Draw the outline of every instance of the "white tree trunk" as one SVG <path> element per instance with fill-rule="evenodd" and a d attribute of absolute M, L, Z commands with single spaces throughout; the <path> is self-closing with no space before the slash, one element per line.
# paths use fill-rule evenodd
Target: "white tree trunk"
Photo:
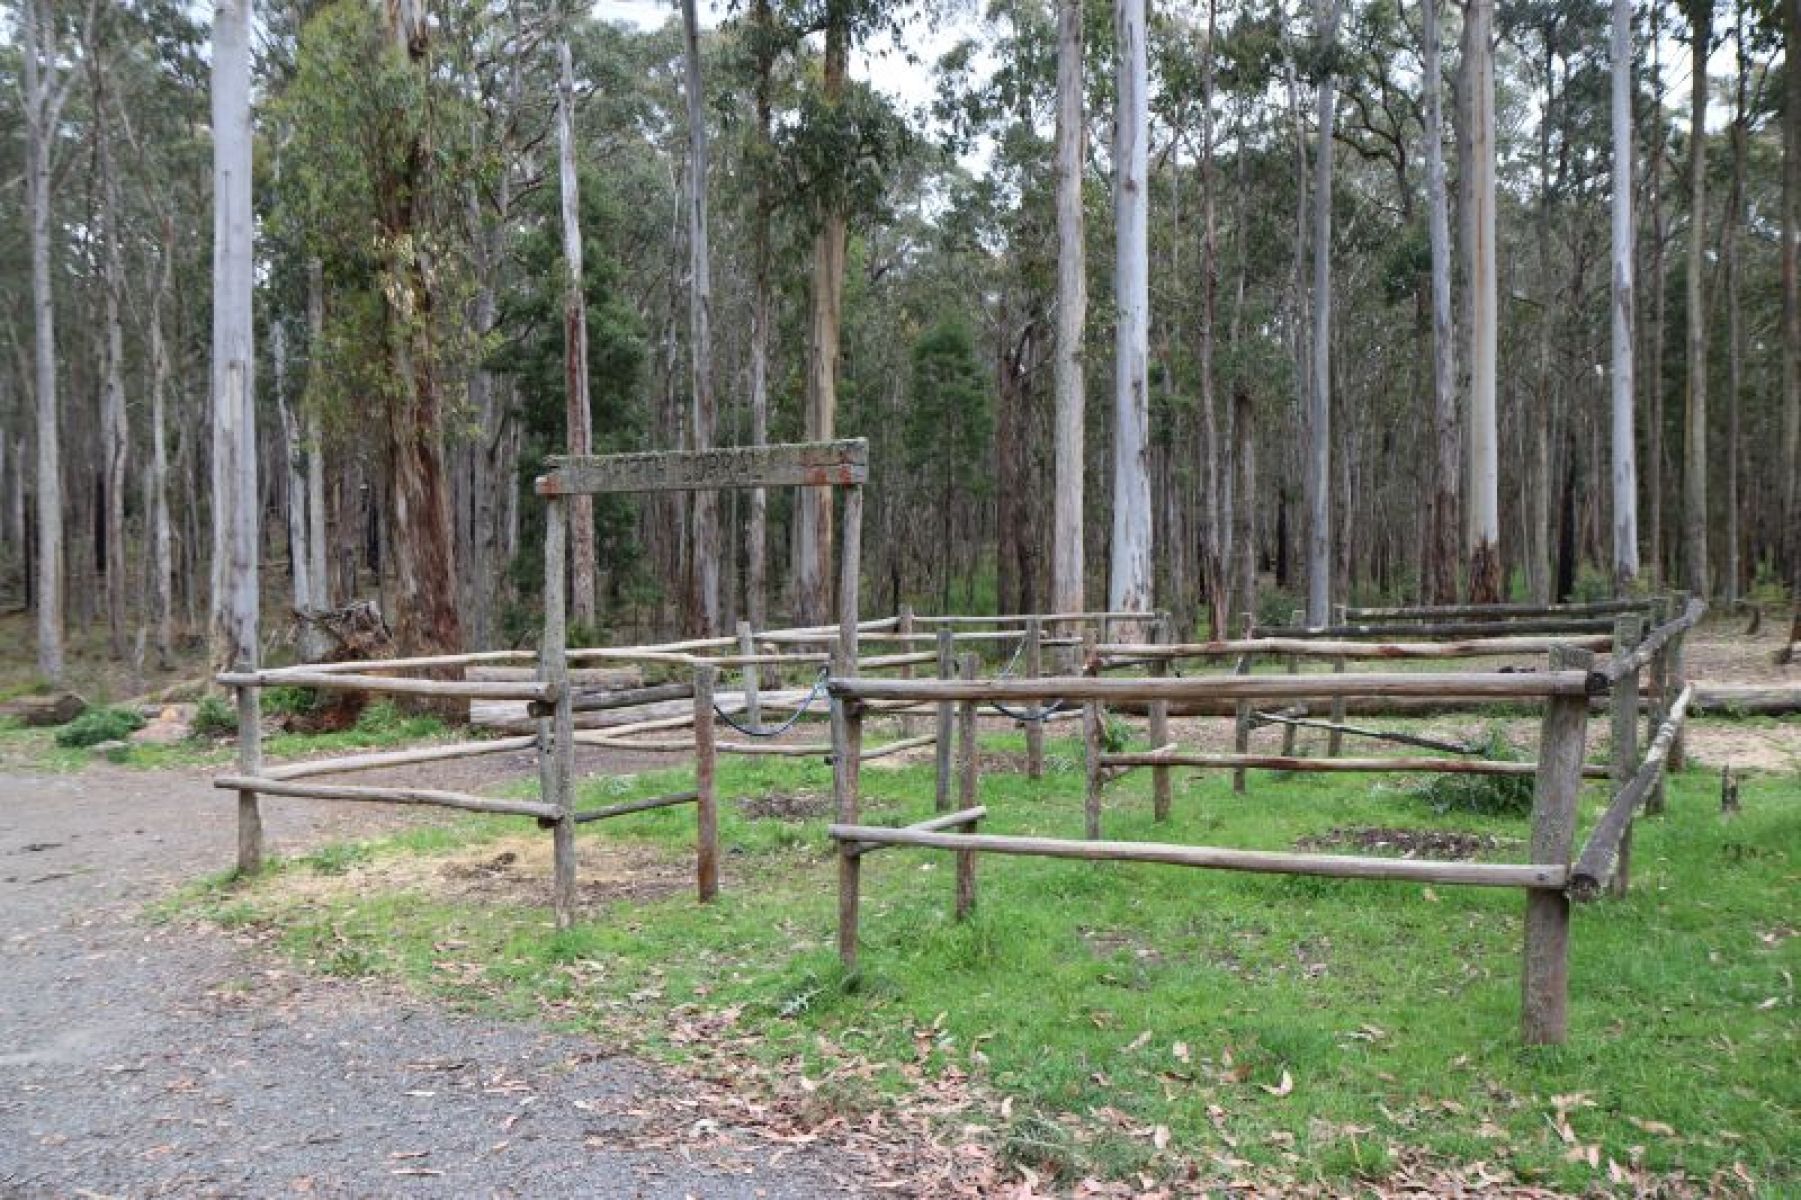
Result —
<path fill-rule="evenodd" d="M 270 346 L 273 386 L 283 439 L 283 456 L 286 467 L 287 519 L 293 608 L 297 614 L 311 614 L 315 609 L 307 513 L 308 505 L 305 453 L 300 424 L 287 395 L 287 344 L 285 324 L 277 318 L 270 323 Z M 310 623 L 301 620 L 301 628 L 310 628 Z"/>
<path fill-rule="evenodd" d="M 1634 233 L 1632 203 L 1633 130 L 1632 125 L 1632 0 L 1612 0 L 1611 83 L 1613 171 L 1611 205 L 1612 290 L 1611 379 L 1611 442 L 1613 521 L 1613 572 L 1617 591 L 1624 592 L 1636 579 L 1639 572 L 1637 476 L 1634 413 Z"/>
<path fill-rule="evenodd" d="M 63 572 L 64 548 L 53 290 L 50 269 L 50 190 L 51 150 L 68 81 L 59 71 L 48 0 L 24 0 L 25 44 L 23 48 L 26 120 L 26 190 L 30 224 L 36 425 L 37 529 L 37 671 L 47 683 L 60 684 L 64 674 Z"/>
<path fill-rule="evenodd" d="M 764 445 L 768 437 L 768 387 L 772 308 L 772 259 L 770 227 L 773 211 L 766 168 L 759 171 L 755 183 L 756 204 L 752 232 L 752 296 L 748 387 L 752 445 Z M 767 492 L 757 487 L 749 492 L 746 534 L 745 614 L 754 629 L 765 628 L 768 614 L 767 559 Z M 761 153 L 772 155 L 773 13 L 770 0 L 754 0 L 751 13 L 758 40 L 755 103 L 756 136 Z"/>
<path fill-rule="evenodd" d="M 1085 159 L 1083 8 L 1080 0 L 1059 0 L 1056 144 L 1055 155 L 1057 232 L 1057 310 L 1054 358 L 1055 425 L 1053 501 L 1052 610 L 1079 611 L 1085 610 L 1084 513 L 1084 344 L 1087 303 L 1083 182 Z"/>
<path fill-rule="evenodd" d="M 1114 611 L 1149 611 L 1153 605 L 1152 513 L 1148 449 L 1148 342 L 1149 334 L 1147 153 L 1148 129 L 1145 0 L 1116 0 L 1117 103 L 1114 136 L 1117 332 L 1116 336 L 1113 506 L 1109 606 Z"/>
<path fill-rule="evenodd" d="M 715 442 L 716 405 L 713 387 L 711 332 L 711 285 L 707 215 L 708 150 L 698 19 L 695 0 L 682 0 L 685 54 L 685 86 L 688 127 L 688 230 L 691 262 L 690 295 L 691 405 L 692 449 L 710 449 Z M 693 526 L 691 619 L 696 623 L 691 633 L 710 637 L 720 629 L 718 495 L 712 491 L 695 492 L 691 509 Z"/>
<path fill-rule="evenodd" d="M 1307 581 L 1306 620 L 1311 625 L 1325 625 L 1329 620 L 1332 575 L 1331 476 L 1331 212 L 1333 189 L 1333 133 L 1335 98 L 1334 78 L 1328 73 L 1320 80 L 1317 91 L 1313 243 L 1313 291 L 1311 355 L 1312 380 L 1304 429 L 1306 452 L 1304 487 L 1307 520 L 1305 561 Z M 1329 55 L 1336 37 L 1337 0 L 1315 0 L 1314 13 L 1317 42 Z"/>
<path fill-rule="evenodd" d="M 1467 499 L 1470 518 L 1469 572 L 1468 589 L 1472 603 L 1493 603 L 1501 599 L 1500 532 L 1498 489 L 1498 434 L 1496 401 L 1498 308 L 1496 249 L 1496 173 L 1493 0 L 1469 0 L 1466 14 L 1469 60 L 1464 66 L 1469 92 L 1471 167 L 1470 211 L 1471 227 L 1468 285 L 1471 293 L 1471 390 L 1469 416 L 1470 493 Z"/>
<path fill-rule="evenodd" d="M 1462 478 L 1455 369 L 1455 335 L 1452 316 L 1451 255 L 1448 200 L 1443 149 L 1442 79 L 1437 0 L 1422 0 L 1425 113 L 1424 131 L 1431 275 L 1431 304 L 1433 339 L 1433 382 L 1434 486 L 1430 523 L 1430 585 L 1427 591 L 1428 603 L 1451 604 L 1456 597 L 1457 501 Z"/>
<path fill-rule="evenodd" d="M 566 37 L 558 44 L 559 74 L 557 117 L 563 251 L 566 271 L 564 318 L 567 451 L 571 456 L 592 454 L 592 413 L 590 401 L 578 177 L 576 170 L 573 122 L 574 83 L 571 51 Z M 568 528 L 570 544 L 570 622 L 576 626 L 591 631 L 595 623 L 596 565 L 592 496 L 578 495 L 570 498 Z"/>
<path fill-rule="evenodd" d="M 306 458 L 307 542 L 314 608 L 329 609 L 334 605 L 327 564 L 327 527 L 324 466 L 325 448 L 319 403 L 306 404 L 304 413 Z M 322 370 L 324 306 L 322 263 L 315 258 L 308 265 L 309 384 L 313 371 Z M 309 634 L 302 639 L 303 656 L 312 661 L 324 656 L 326 636 L 308 625 Z"/>
<path fill-rule="evenodd" d="M 258 653 L 258 496 L 254 405 L 252 147 L 250 92 L 251 0 L 216 0 L 212 72 L 212 120 L 214 139 L 214 261 L 212 395 L 214 408 L 212 486 L 213 523 L 212 656 L 215 666 L 254 667 Z"/>

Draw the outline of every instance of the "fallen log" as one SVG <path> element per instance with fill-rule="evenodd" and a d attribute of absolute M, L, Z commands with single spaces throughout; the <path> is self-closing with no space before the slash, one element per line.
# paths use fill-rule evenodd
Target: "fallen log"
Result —
<path fill-rule="evenodd" d="M 1791 715 L 1801 714 L 1801 682 L 1742 684 L 1694 681 L 1692 685 L 1694 692 L 1692 707 L 1697 714 L 1710 716 Z"/>

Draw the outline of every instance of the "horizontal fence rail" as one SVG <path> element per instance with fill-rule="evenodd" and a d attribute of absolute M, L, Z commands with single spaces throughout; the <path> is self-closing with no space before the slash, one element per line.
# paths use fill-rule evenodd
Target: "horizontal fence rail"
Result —
<path fill-rule="evenodd" d="M 1010 702 L 1064 700 L 1137 701 L 1221 698 L 1328 698 L 1338 696 L 1460 697 L 1532 698 L 1590 695 L 1592 672 L 1582 671 L 1427 673 L 1374 673 L 1289 676 L 1212 675 L 1143 679 L 1104 678 L 1088 676 L 958 680 L 871 679 L 858 677 L 830 678 L 827 691 L 842 699 L 950 702 L 965 700 Z"/>

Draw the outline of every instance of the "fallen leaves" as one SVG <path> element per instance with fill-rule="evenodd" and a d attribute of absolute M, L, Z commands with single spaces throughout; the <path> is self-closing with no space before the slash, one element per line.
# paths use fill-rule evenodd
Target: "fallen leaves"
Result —
<path fill-rule="evenodd" d="M 1275 1085 L 1263 1084 L 1257 1085 L 1264 1091 L 1273 1096 L 1284 1097 L 1292 1093 L 1294 1089 L 1294 1084 L 1291 1073 L 1285 1068 L 1281 1074 L 1279 1083 Z"/>

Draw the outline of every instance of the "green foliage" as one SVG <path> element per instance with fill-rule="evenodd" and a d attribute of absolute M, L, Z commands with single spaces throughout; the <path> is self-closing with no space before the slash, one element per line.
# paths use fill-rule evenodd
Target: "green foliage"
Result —
<path fill-rule="evenodd" d="M 233 735 L 237 731 L 238 723 L 235 708 L 219 695 L 209 693 L 201 698 L 197 705 L 190 727 L 191 736 L 197 738 L 219 738 Z"/>
<path fill-rule="evenodd" d="M 1411 790 L 1416 798 L 1437 814 L 1464 813 L 1498 816 L 1521 816 L 1531 813 L 1535 779 L 1530 775 L 1443 774 L 1428 776 L 1416 783 Z M 1496 761 L 1519 761 L 1523 757 L 1510 743 L 1501 727 L 1492 724 L 1484 733 L 1479 758 Z"/>
<path fill-rule="evenodd" d="M 54 739 L 58 746 L 66 748 L 86 748 L 107 742 L 123 740 L 146 724 L 144 718 L 136 710 L 120 707 L 93 707 L 57 730 Z"/>
<path fill-rule="evenodd" d="M 260 708 L 267 715 L 292 716 L 306 716 L 318 710 L 322 702 L 321 692 L 313 689 L 289 685 L 284 685 L 264 689 Z"/>

